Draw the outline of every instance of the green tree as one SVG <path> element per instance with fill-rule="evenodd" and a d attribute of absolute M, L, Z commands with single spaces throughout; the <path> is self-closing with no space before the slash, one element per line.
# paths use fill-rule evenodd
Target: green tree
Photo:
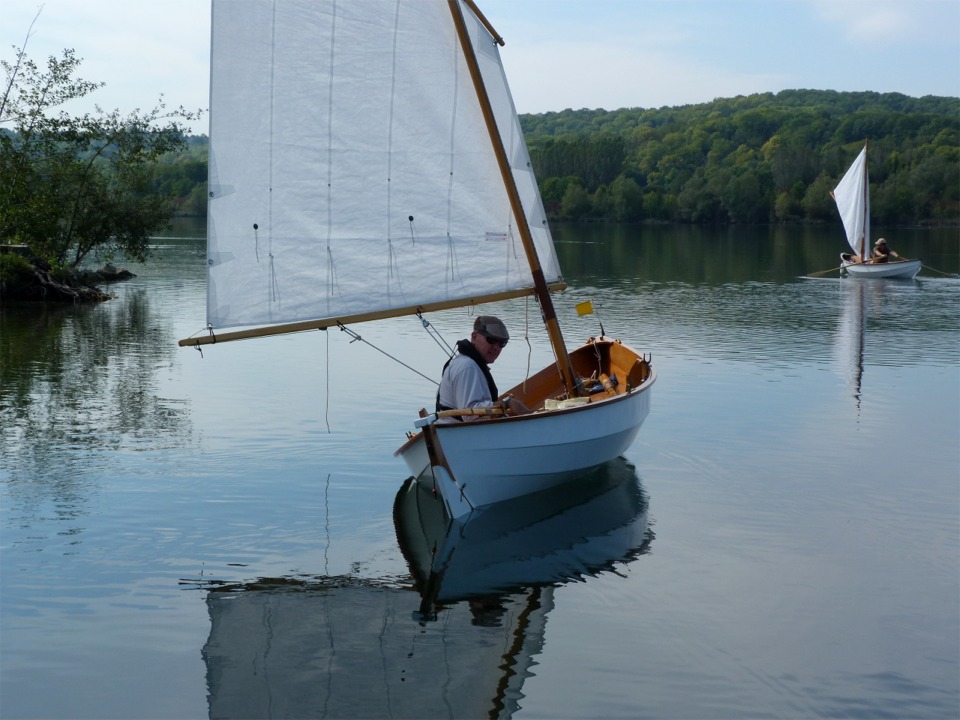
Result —
<path fill-rule="evenodd" d="M 836 205 L 831 196 L 832 190 L 837 181 L 829 179 L 825 174 L 821 174 L 809 185 L 802 201 L 802 205 L 807 217 L 822 221 L 839 221 L 839 216 Z"/>
<path fill-rule="evenodd" d="M 0 105 L 0 242 L 27 244 L 36 255 L 58 268 L 76 268 L 92 251 L 107 257 L 118 251 L 137 261 L 146 258 L 148 236 L 168 223 L 174 209 L 169 197 L 150 188 L 151 169 L 160 156 L 183 147 L 186 129 L 180 123 L 200 117 L 181 108 L 168 112 L 161 96 L 155 109 L 122 115 L 118 110 L 73 116 L 62 109 L 63 104 L 86 96 L 103 85 L 76 78 L 81 60 L 68 48 L 60 58 L 51 56 L 42 70 L 26 56 L 24 49 L 17 49 L 14 61 L 0 61 L 7 77 Z"/>
<path fill-rule="evenodd" d="M 571 182 L 567 187 L 562 200 L 560 209 L 561 217 L 568 220 L 578 220 L 586 216 L 592 208 L 591 198 L 585 188 L 577 182 Z"/>
<path fill-rule="evenodd" d="M 541 187 L 541 195 L 544 206 L 548 214 L 553 215 L 559 214 L 563 199 L 568 187 L 571 182 L 579 183 L 577 178 L 570 176 L 564 177 L 555 176 L 546 178 Z"/>
<path fill-rule="evenodd" d="M 802 218 L 804 212 L 802 203 L 805 193 L 806 186 L 802 183 L 797 181 L 790 190 L 778 193 L 775 200 L 774 213 L 776 220 L 782 222 L 786 222 L 798 220 Z"/>
<path fill-rule="evenodd" d="M 620 222 L 630 222 L 642 219 L 643 215 L 643 197 L 641 189 L 634 179 L 619 175 L 610 186 L 611 201 L 613 217 Z"/>

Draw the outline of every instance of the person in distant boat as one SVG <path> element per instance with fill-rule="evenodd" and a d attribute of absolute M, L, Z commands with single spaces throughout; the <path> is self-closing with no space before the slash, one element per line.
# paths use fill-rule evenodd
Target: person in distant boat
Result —
<path fill-rule="evenodd" d="M 437 412 L 453 409 L 491 407 L 502 407 L 507 415 L 529 414 L 530 410 L 517 398 L 507 397 L 502 400 L 496 400 L 499 394 L 489 367 L 499 356 L 509 339 L 509 334 L 503 322 L 494 316 L 479 316 L 475 320 L 470 338 L 457 341 L 457 352 L 444 366 L 436 403 Z M 479 416 L 462 416 L 461 421 L 479 420 Z"/>
<path fill-rule="evenodd" d="M 900 256 L 894 251 L 887 246 L 885 238 L 879 238 L 872 252 L 870 263 L 884 263 L 888 262 L 891 256 L 899 259 Z"/>

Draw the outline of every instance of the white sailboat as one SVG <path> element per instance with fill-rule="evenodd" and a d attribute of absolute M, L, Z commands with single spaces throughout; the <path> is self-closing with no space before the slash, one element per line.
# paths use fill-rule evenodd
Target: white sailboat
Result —
<path fill-rule="evenodd" d="M 521 417 L 498 417 L 499 407 L 481 421 L 437 424 L 438 415 L 423 413 L 398 452 L 414 475 L 429 474 L 453 515 L 570 480 L 626 451 L 647 415 L 656 374 L 649 358 L 612 337 L 595 337 L 568 353 L 549 292 L 565 286 L 498 48 L 503 42 L 471 0 L 212 0 L 207 332 L 179 343 L 194 346 L 344 325 L 531 296 L 538 301 L 556 362 L 507 392 L 537 412 Z"/>
<path fill-rule="evenodd" d="M 836 203 L 845 229 L 848 242 L 854 253 L 841 253 L 841 273 L 858 278 L 883 278 L 914 279 L 923 264 L 920 259 L 899 259 L 878 263 L 870 261 L 870 199 L 869 195 L 868 146 L 865 142 L 864 147 L 845 175 L 831 193 Z"/>

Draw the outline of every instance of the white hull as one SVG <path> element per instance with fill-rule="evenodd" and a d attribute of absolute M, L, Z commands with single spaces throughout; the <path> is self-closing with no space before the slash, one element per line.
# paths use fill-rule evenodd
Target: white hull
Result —
<path fill-rule="evenodd" d="M 841 272 L 851 277 L 866 279 L 879 279 L 883 278 L 904 279 L 914 279 L 922 267 L 921 259 L 903 260 L 876 264 L 851 262 L 847 253 L 841 255 Z"/>
<path fill-rule="evenodd" d="M 655 380 L 655 371 L 648 366 L 649 374 L 641 383 L 627 391 L 624 383 L 619 395 L 602 397 L 580 407 L 535 413 L 530 415 L 431 425 L 397 451 L 415 477 L 434 482 L 452 517 L 460 517 L 478 508 L 544 490 L 569 481 L 620 455 L 630 447 L 650 409 L 651 388 Z M 427 446 L 428 436 L 439 446 L 438 461 L 431 464 Z M 589 344 L 580 349 L 580 358 L 588 357 L 593 348 Z M 639 359 L 635 352 L 617 343 L 623 354 Z M 510 392 L 518 396 L 519 386 Z M 544 373 L 555 371 L 550 367 Z"/>

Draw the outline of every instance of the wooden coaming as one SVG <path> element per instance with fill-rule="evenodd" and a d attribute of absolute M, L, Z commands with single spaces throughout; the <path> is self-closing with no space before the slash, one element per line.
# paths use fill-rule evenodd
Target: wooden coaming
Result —
<path fill-rule="evenodd" d="M 602 374 L 617 378 L 613 396 L 601 392 L 589 397 L 592 403 L 618 396 L 638 387 L 651 375 L 648 362 L 618 340 L 607 338 L 590 338 L 586 344 L 573 351 L 570 355 L 572 365 L 578 377 L 598 379 Z M 562 399 L 568 396 L 556 367 L 551 366 L 544 369 L 504 393 L 516 397 L 533 410 L 542 410 L 546 399 Z"/>

